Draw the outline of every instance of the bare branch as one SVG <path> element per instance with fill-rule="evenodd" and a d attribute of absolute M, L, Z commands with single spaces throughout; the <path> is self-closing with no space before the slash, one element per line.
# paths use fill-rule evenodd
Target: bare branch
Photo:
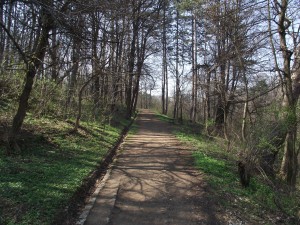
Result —
<path fill-rule="evenodd" d="M 28 64 L 28 60 L 25 53 L 17 42 L 14 38 L 10 32 L 2 22 L 3 21 L 0 21 L 0 25 L 6 33 L 11 41 L 12 41 L 14 45 L 17 49 L 22 58 L 26 64 Z"/>

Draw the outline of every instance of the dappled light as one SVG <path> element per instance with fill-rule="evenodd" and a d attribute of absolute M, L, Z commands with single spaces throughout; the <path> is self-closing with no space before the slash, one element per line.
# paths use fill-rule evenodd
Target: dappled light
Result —
<path fill-rule="evenodd" d="M 205 190 L 206 186 L 202 174 L 193 167 L 193 159 L 191 154 L 191 150 L 181 143 L 171 133 L 171 125 L 156 119 L 154 114 L 146 111 L 140 114 L 136 122 L 138 126 L 138 132 L 133 135 L 129 135 L 122 146 L 121 152 L 112 168 L 111 174 L 103 189 L 100 193 L 84 224 L 89 225 L 98 220 L 105 224 L 105 220 L 109 221 L 109 224 L 120 224 L 124 225 L 139 224 L 151 225 L 166 224 L 175 224 L 179 225 L 192 224 L 221 224 L 222 213 L 216 210 L 216 205 Z M 108 214 L 98 213 L 110 207 Z M 108 194 L 112 198 L 107 198 Z"/>
<path fill-rule="evenodd" d="M 249 224 L 300 225 L 300 116 L 299 112 L 300 84 L 300 23 L 299 0 L 102 0 L 0 0 L 0 225 L 122 225 L 199 224 L 244 225 Z"/>

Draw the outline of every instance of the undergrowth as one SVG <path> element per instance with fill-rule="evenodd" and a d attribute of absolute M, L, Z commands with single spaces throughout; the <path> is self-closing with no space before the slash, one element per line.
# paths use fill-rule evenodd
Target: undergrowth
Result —
<path fill-rule="evenodd" d="M 24 130 L 19 143 L 22 150 L 20 154 L 13 156 L 6 156 L 3 142 L 0 147 L 0 224 L 17 225 L 43 225 L 52 224 L 58 212 L 67 207 L 70 199 L 84 180 L 96 167 L 103 157 L 112 146 L 114 146 L 124 126 L 128 125 L 129 121 L 123 120 L 119 120 L 117 127 L 106 125 L 105 127 L 95 122 L 81 122 L 81 127 L 76 133 L 72 132 L 73 128 L 72 123 L 58 120 L 45 118 L 39 119 L 34 118 L 29 115 L 24 124 Z"/>
<path fill-rule="evenodd" d="M 234 212 L 241 220 L 257 224 L 273 224 L 277 223 L 295 225 L 299 223 L 298 213 L 300 212 L 300 195 L 299 188 L 293 192 L 287 192 L 282 184 L 276 184 L 276 181 L 273 181 L 275 185 L 271 185 L 258 174 L 252 177 L 249 188 L 243 188 L 240 183 L 237 168 L 237 163 L 236 154 L 232 152 L 228 152 L 221 147 L 222 140 L 217 138 L 208 137 L 200 132 L 201 128 L 199 125 L 178 125 L 174 132 L 180 140 L 194 147 L 193 155 L 195 160 L 195 166 L 205 174 L 206 180 L 220 205 L 229 212 Z M 166 116 L 159 116 L 160 119 L 170 122 Z"/>

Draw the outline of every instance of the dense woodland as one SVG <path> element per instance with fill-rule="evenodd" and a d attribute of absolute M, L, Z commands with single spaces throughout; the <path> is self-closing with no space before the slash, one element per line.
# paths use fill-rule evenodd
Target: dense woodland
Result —
<path fill-rule="evenodd" d="M 259 1 L 237 0 L 113 0 L 107 1 L 89 0 L 85 1 L 69 0 L 2 0 L 0 7 L 0 101 L 1 143 L 6 155 L 19 155 L 22 151 L 22 127 L 27 115 L 36 118 L 53 118 L 73 121 L 75 133 L 82 121 L 97 121 L 101 123 L 109 123 L 114 114 L 121 114 L 127 118 L 131 118 L 139 107 L 146 107 L 158 110 L 163 114 L 170 116 L 177 125 L 185 122 L 201 124 L 203 132 L 210 136 L 223 138 L 226 147 L 223 151 L 232 151 L 239 157 L 238 165 L 243 185 L 248 186 L 250 174 L 259 171 L 271 179 L 277 177 L 292 187 L 296 187 L 299 170 L 299 154 L 300 148 L 298 124 L 299 119 L 298 100 L 300 92 L 300 17 L 298 0 L 265 0 Z"/>

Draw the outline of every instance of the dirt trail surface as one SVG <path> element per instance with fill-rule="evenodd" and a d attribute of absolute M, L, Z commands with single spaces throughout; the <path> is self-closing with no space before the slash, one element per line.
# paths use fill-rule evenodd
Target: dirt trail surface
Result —
<path fill-rule="evenodd" d="M 142 111 L 137 119 L 138 131 L 135 135 L 130 135 L 124 143 L 115 163 L 101 185 L 101 189 L 95 198 L 92 207 L 88 212 L 86 218 L 82 219 L 81 223 L 85 225 L 155 225 L 166 224 L 175 225 L 224 224 L 219 219 L 221 218 L 210 199 L 201 173 L 193 167 L 193 161 L 190 150 L 176 139 L 171 133 L 172 126 L 155 118 L 155 115 L 147 111 Z"/>

